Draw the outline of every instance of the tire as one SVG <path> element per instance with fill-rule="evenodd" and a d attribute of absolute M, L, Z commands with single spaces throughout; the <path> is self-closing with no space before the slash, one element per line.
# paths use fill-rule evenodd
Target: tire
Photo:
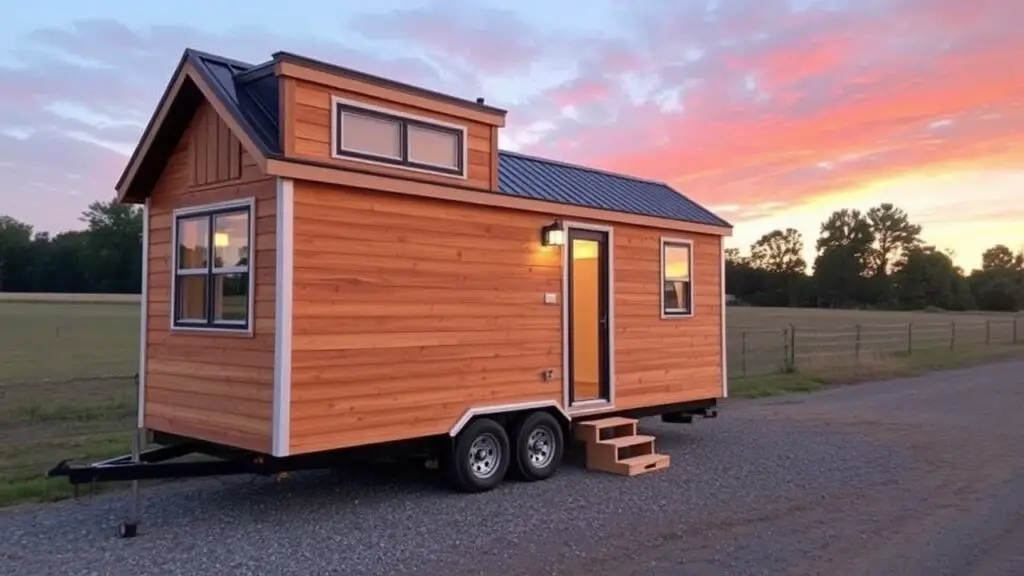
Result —
<path fill-rule="evenodd" d="M 515 444 L 511 470 L 516 478 L 525 481 L 535 481 L 547 479 L 555 473 L 563 457 L 564 451 L 564 437 L 561 425 L 554 416 L 544 411 L 537 411 L 528 414 L 513 426 L 512 435 Z"/>
<path fill-rule="evenodd" d="M 457 435 L 446 455 L 445 462 L 445 474 L 455 489 L 464 492 L 483 492 L 493 488 L 502 482 L 510 464 L 510 447 L 507 433 L 501 425 L 489 418 L 479 418 L 471 423 Z"/>

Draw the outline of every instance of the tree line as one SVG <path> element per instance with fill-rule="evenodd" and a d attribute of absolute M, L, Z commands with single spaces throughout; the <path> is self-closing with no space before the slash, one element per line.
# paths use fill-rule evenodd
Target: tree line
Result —
<path fill-rule="evenodd" d="M 140 207 L 112 202 L 93 202 L 78 218 L 86 225 L 85 229 L 61 232 L 53 236 L 44 231 L 34 231 L 33 226 L 8 216 L 0 215 L 0 292 L 94 293 L 141 293 L 142 211 Z"/>
<path fill-rule="evenodd" d="M 982 268 L 968 273 L 954 264 L 950 253 L 923 242 L 921 226 L 911 222 L 906 212 L 888 202 L 864 212 L 852 209 L 836 210 L 820 226 L 813 267 L 804 260 L 804 241 L 800 232 L 792 228 L 767 232 L 751 245 L 748 256 L 741 255 L 738 249 L 727 249 L 726 290 L 738 303 L 759 306 L 897 309 L 922 309 L 1014 311 L 1024 308 L 1024 253 L 1000 244 L 987 249 L 982 256 Z M 79 216 L 86 229 L 62 232 L 53 236 L 8 216 L 0 216 L 0 292 L 108 293 L 139 293 L 141 289 L 141 255 L 142 213 L 139 207 L 111 202 L 94 202 Z"/>
<path fill-rule="evenodd" d="M 774 306 L 919 310 L 930 308 L 953 310 L 1017 311 L 1024 308 L 1024 253 L 999 243 L 982 252 L 982 268 L 967 273 L 952 261 L 953 253 L 924 243 L 921 226 L 912 222 L 906 212 L 890 203 L 883 203 L 864 212 L 854 209 L 837 209 L 820 226 L 813 266 L 809 267 L 804 257 L 804 241 L 800 232 L 792 228 L 769 231 L 752 244 L 748 256 L 742 256 L 738 249 L 727 249 L 726 289 L 738 303 L 760 306 Z"/>

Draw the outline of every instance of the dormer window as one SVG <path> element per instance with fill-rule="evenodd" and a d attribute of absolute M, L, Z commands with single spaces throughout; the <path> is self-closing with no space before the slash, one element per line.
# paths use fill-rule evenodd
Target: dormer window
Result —
<path fill-rule="evenodd" d="M 442 174 L 465 178 L 466 128 L 430 119 L 416 117 L 334 97 L 333 102 L 333 154 L 334 158 L 403 167 L 415 171 Z"/>

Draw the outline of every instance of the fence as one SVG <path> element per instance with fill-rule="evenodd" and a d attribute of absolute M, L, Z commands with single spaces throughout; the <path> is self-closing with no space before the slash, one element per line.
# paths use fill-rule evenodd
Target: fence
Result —
<path fill-rule="evenodd" d="M 783 328 L 732 328 L 726 333 L 730 376 L 751 376 L 789 371 L 803 365 L 840 364 L 857 363 L 887 357 L 911 357 L 916 353 L 932 353 L 945 350 L 953 351 L 974 350 L 987 346 L 1024 344 L 1024 326 L 1016 319 L 981 320 L 938 322 L 913 322 L 893 324 L 867 324 L 803 327 L 793 325 Z"/>

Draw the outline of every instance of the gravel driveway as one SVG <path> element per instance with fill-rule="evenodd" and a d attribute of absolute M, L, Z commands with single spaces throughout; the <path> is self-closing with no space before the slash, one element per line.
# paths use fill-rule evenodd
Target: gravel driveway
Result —
<path fill-rule="evenodd" d="M 326 473 L 298 474 L 281 486 L 264 479 L 205 480 L 155 488 L 144 491 L 144 521 L 138 539 L 119 540 L 112 531 L 125 510 L 126 498 L 118 494 L 0 513 L 0 574 L 39 576 L 51 574 L 304 574 L 420 574 L 645 574 L 903 574 L 1024 574 L 1024 362 L 1017 361 L 915 378 L 832 389 L 815 395 L 730 403 L 716 420 L 699 420 L 688 426 L 646 421 L 640 427 L 657 436 L 658 447 L 673 454 L 670 470 L 630 479 L 564 467 L 554 479 L 537 484 L 507 483 L 495 492 L 462 496 L 443 490 L 429 473 L 386 469 L 357 471 L 342 478 Z"/>

